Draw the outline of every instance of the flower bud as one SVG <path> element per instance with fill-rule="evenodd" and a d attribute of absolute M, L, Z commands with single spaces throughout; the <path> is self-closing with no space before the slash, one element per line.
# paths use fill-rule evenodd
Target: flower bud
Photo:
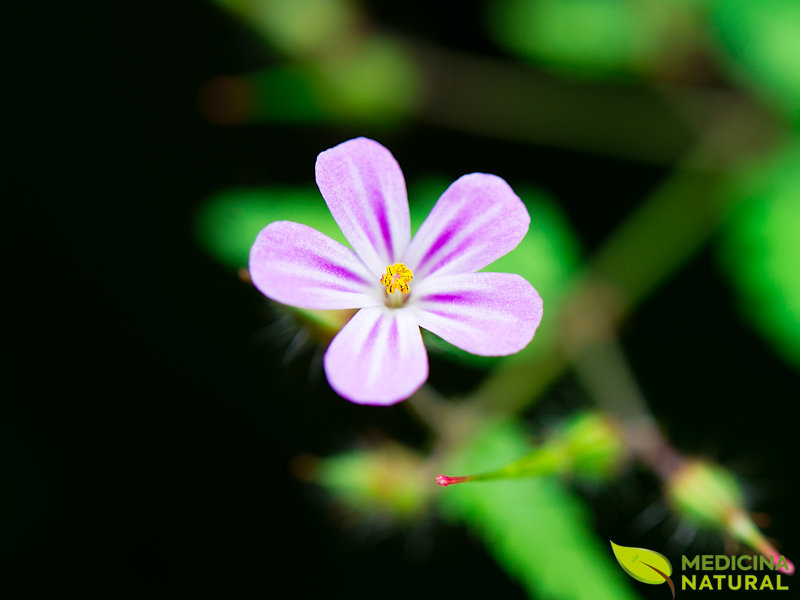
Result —
<path fill-rule="evenodd" d="M 507 465 L 496 471 L 459 477 L 437 476 L 437 483 L 443 487 L 457 483 L 483 480 L 541 476 L 555 474 L 575 474 L 581 476 L 606 476 L 618 469 L 626 457 L 626 453 L 620 433 L 610 420 L 600 414 L 591 412 L 578 415 L 528 455 Z"/>
<path fill-rule="evenodd" d="M 734 478 L 727 470 L 704 460 L 692 459 L 685 462 L 672 476 L 668 482 L 667 493 L 668 501 L 679 514 L 701 525 L 713 528 L 725 528 L 733 512 L 739 509 L 742 502 L 742 494 Z"/>
<path fill-rule="evenodd" d="M 404 447 L 394 444 L 385 444 L 376 449 L 352 451 L 316 461 L 313 471 L 307 478 L 323 486 L 343 505 L 364 517 L 382 517 L 394 520 L 408 520 L 423 510 L 429 497 L 430 488 L 426 483 L 426 472 L 422 458 Z"/>
<path fill-rule="evenodd" d="M 744 508 L 742 493 L 733 475 L 722 467 L 700 459 L 690 459 L 677 469 L 668 482 L 667 487 L 667 499 L 678 514 L 700 525 L 723 531 L 731 537 L 749 546 L 765 556 L 777 561 L 780 555 L 755 524 Z M 792 574 L 795 566 L 786 558 L 786 566 L 779 569 L 783 572 Z"/>
<path fill-rule="evenodd" d="M 562 444 L 563 452 L 568 456 L 571 467 L 571 471 L 578 475 L 603 477 L 611 474 L 617 470 L 625 461 L 627 454 L 620 431 L 610 419 L 597 412 L 587 412 L 579 415 L 572 419 L 553 442 Z"/>

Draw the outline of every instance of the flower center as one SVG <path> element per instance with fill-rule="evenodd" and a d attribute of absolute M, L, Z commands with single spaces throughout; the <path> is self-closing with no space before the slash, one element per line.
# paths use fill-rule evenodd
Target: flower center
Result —
<path fill-rule="evenodd" d="M 403 295 L 408 294 L 410 290 L 409 283 L 413 278 L 413 274 L 411 270 L 402 263 L 396 263 L 386 267 L 386 273 L 381 277 L 380 282 L 385 288 L 392 305 L 399 304 L 393 300 L 401 300 Z M 394 295 L 398 290 L 402 295 Z"/>

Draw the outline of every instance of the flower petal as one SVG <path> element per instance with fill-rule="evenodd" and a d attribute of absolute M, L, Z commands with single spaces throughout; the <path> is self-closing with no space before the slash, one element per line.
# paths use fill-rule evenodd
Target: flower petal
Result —
<path fill-rule="evenodd" d="M 251 249 L 249 263 L 249 271 L 253 284 L 266 296 L 278 302 L 308 309 L 343 309 L 377 305 L 382 303 L 380 286 L 370 275 L 353 251 L 311 227 L 288 221 L 278 221 L 270 224 L 259 233 Z"/>
<path fill-rule="evenodd" d="M 373 273 L 379 277 L 387 265 L 395 262 L 406 250 L 410 237 L 409 212 L 405 182 L 399 166 L 390 152 L 377 142 L 364 138 L 357 138 L 340 144 L 319 154 L 316 164 L 316 182 L 334 218 L 351 246 Z"/>
<path fill-rule="evenodd" d="M 518 245 L 528 231 L 530 217 L 524 204 L 503 179 L 490 174 L 475 173 L 459 177 L 442 195 L 414 237 L 402 260 L 418 278 L 433 274 L 467 273 L 479 270 L 506 254 Z"/>
<path fill-rule="evenodd" d="M 439 276 L 422 281 L 413 289 L 414 299 L 406 309 L 412 312 L 419 325 L 458 347 L 471 353 L 486 356 L 501 356 L 518 352 L 528 345 L 541 321 L 543 308 L 542 300 L 530 283 L 518 275 L 502 273 L 472 273 L 456 275 Z"/>
<path fill-rule="evenodd" d="M 353 402 L 361 404 L 390 405 L 409 397 L 424 383 L 428 375 L 428 361 L 420 330 L 411 314 L 405 309 L 391 309 L 384 307 L 363 308 L 344 326 L 331 343 L 324 357 L 324 366 L 328 382 L 337 393 Z"/>

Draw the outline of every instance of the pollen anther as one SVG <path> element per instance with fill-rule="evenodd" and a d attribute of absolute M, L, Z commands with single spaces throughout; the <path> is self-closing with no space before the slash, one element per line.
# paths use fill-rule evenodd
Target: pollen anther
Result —
<path fill-rule="evenodd" d="M 380 282 L 386 288 L 387 294 L 391 295 L 396 291 L 400 291 L 402 295 L 410 292 L 409 283 L 413 278 L 413 274 L 411 270 L 402 263 L 396 263 L 386 267 L 386 273 L 381 277 Z"/>

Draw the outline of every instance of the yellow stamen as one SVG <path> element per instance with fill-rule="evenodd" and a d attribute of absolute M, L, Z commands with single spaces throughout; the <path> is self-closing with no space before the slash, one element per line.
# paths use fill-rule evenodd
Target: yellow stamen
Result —
<path fill-rule="evenodd" d="M 381 284 L 385 286 L 388 295 L 392 295 L 395 291 L 399 291 L 404 295 L 410 292 L 409 283 L 413 278 L 413 273 L 403 263 L 396 263 L 386 267 L 386 272 L 380 279 Z"/>

